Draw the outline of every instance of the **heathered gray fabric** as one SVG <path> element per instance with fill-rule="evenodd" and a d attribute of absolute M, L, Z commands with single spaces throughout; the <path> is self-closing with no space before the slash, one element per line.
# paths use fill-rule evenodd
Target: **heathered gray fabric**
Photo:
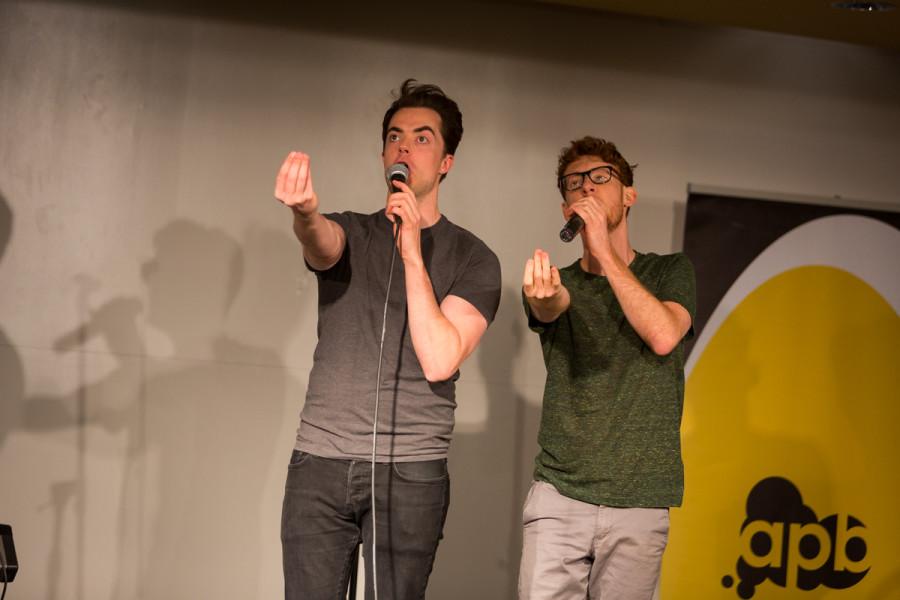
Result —
<path fill-rule="evenodd" d="M 568 289 L 572 304 L 555 322 L 546 325 L 534 319 L 525 301 L 530 327 L 540 334 L 547 374 L 539 436 L 540 451 L 536 459 L 535 479 L 551 483 L 561 494 L 585 502 L 617 507 L 665 507 L 681 505 L 683 490 L 683 471 L 680 442 L 680 427 L 684 390 L 684 358 L 683 341 L 667 356 L 656 356 L 631 327 L 606 277 L 584 272 L 578 262 L 560 270 L 562 284 Z M 684 254 L 659 255 L 638 253 L 629 268 L 648 291 L 662 301 L 673 301 L 684 307 L 692 317 L 695 313 L 695 279 L 692 264 Z"/>
<path fill-rule="evenodd" d="M 295 448 L 324 458 L 371 459 L 371 442 L 379 348 L 392 245 L 392 225 L 382 211 L 367 215 L 349 212 L 324 215 L 344 228 L 348 242 L 339 263 L 327 271 L 317 273 L 319 296 L 318 340 Z M 384 346 L 376 460 L 381 462 L 426 460 L 447 457 L 454 422 L 455 382 L 460 372 L 444 382 L 430 383 L 425 379 L 408 331 L 404 269 L 399 254 L 395 261 Z M 499 305 L 501 283 L 499 262 L 495 254 L 474 235 L 443 217 L 434 226 L 421 230 L 422 254 L 439 304 L 449 294 L 468 300 L 491 323 Z"/>

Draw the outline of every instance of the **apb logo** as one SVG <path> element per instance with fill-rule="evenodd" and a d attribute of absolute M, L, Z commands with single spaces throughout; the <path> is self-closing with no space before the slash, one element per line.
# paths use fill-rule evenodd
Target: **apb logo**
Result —
<path fill-rule="evenodd" d="M 849 588 L 859 582 L 870 569 L 867 559 L 866 530 L 862 522 L 850 515 L 836 514 L 818 520 L 814 511 L 804 504 L 800 492 L 790 480 L 772 476 L 757 483 L 749 494 L 747 502 L 747 517 L 741 528 L 741 556 L 737 562 L 738 585 L 737 593 L 740 598 L 749 599 L 754 595 L 756 587 L 767 579 L 779 586 L 791 589 L 811 590 L 821 585 L 835 589 Z M 732 576 L 725 576 L 722 580 L 723 587 L 730 588 L 734 583 Z"/>

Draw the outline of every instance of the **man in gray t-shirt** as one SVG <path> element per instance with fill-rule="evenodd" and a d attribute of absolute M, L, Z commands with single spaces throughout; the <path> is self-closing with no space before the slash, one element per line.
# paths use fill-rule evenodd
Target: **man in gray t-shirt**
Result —
<path fill-rule="evenodd" d="M 446 219 L 438 209 L 438 187 L 451 168 L 462 131 L 461 112 L 439 87 L 407 80 L 385 115 L 382 129 L 384 167 L 392 172 L 399 163 L 406 177 L 391 183 L 384 209 L 368 215 L 350 212 L 322 214 L 312 185 L 309 156 L 298 152 L 289 153 L 276 179 L 275 197 L 292 210 L 294 232 L 301 243 L 307 267 L 316 273 L 319 289 L 318 340 L 296 444 L 288 470 L 282 519 L 282 535 L 286 598 L 308 600 L 342 598 L 347 586 L 352 555 L 361 541 L 365 548 L 367 597 L 402 599 L 423 598 L 449 503 L 449 483 L 446 461 L 454 419 L 455 385 L 461 363 L 473 352 L 498 309 L 500 290 L 500 261 L 480 239 Z M 372 443 L 377 400 L 377 435 Z"/>

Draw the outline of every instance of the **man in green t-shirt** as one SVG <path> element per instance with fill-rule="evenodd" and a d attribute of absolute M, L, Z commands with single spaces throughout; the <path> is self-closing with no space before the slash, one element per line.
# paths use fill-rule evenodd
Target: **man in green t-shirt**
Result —
<path fill-rule="evenodd" d="M 638 198 L 633 183 L 633 169 L 610 141 L 585 136 L 562 150 L 557 171 L 563 214 L 580 234 L 584 253 L 578 261 L 561 269 L 551 265 L 548 254 L 538 248 L 524 269 L 523 295 L 530 328 L 539 333 L 547 372 L 534 480 L 523 510 L 524 531 L 518 595 L 523 599 L 566 598 L 649 599 L 653 596 L 668 535 L 668 508 L 682 504 L 683 476 L 679 433 L 684 393 L 684 339 L 690 335 L 695 306 L 695 282 L 692 264 L 684 254 L 659 255 L 634 251 L 628 239 L 627 214 Z"/>

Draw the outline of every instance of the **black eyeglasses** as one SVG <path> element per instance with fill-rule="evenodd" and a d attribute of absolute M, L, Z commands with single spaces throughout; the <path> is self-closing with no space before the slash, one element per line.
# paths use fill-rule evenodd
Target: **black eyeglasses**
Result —
<path fill-rule="evenodd" d="M 585 175 L 595 184 L 600 185 L 607 183 L 614 176 L 620 179 L 620 175 L 612 166 L 604 165 L 586 171 L 567 174 L 558 179 L 558 186 L 566 191 L 573 191 L 579 189 L 583 184 Z"/>

